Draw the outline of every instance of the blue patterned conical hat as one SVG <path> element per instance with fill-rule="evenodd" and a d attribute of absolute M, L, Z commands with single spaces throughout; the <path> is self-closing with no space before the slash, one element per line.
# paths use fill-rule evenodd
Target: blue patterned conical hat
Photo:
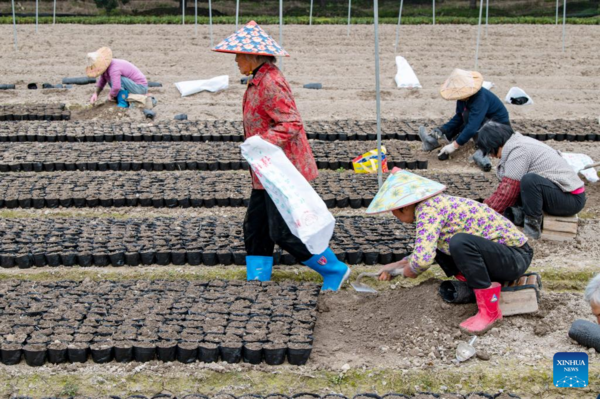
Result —
<path fill-rule="evenodd" d="M 289 57 L 288 53 L 268 34 L 254 21 L 250 21 L 248 24 L 216 45 L 212 50 L 218 52 L 241 54 L 247 54 L 271 56 L 285 56 Z"/>
<path fill-rule="evenodd" d="M 382 186 L 366 211 L 367 214 L 373 214 L 380 213 L 397 209 L 419 202 L 439 194 L 445 190 L 446 186 L 434 181 L 401 169 L 395 168 Z"/>

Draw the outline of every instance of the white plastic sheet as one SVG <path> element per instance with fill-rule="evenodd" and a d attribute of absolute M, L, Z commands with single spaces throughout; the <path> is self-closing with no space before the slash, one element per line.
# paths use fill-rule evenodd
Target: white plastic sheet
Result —
<path fill-rule="evenodd" d="M 254 136 L 247 139 L 241 146 L 242 155 L 246 159 L 273 201 L 292 233 L 301 240 L 312 254 L 320 254 L 327 249 L 335 227 L 335 220 L 323 201 L 308 182 L 290 161 L 284 153 L 282 149 L 262 139 L 258 136 Z"/>
<path fill-rule="evenodd" d="M 582 171 L 583 168 L 594 163 L 591 157 L 587 155 L 578 153 L 569 153 L 561 152 L 561 155 L 573 169 L 576 173 L 577 172 L 581 171 L 581 174 L 590 182 L 594 183 L 600 180 L 597 173 L 596 169 L 594 168 L 587 169 Z"/>
<path fill-rule="evenodd" d="M 418 78 L 412 68 L 404 57 L 400 56 L 396 56 L 397 73 L 395 77 L 395 81 L 398 88 L 422 88 Z"/>
<path fill-rule="evenodd" d="M 511 104 L 511 98 L 525 97 L 529 100 L 523 105 L 531 105 L 534 103 L 532 99 L 525 91 L 518 87 L 512 87 L 507 94 L 505 98 L 505 102 Z"/>
<path fill-rule="evenodd" d="M 216 92 L 228 88 L 229 84 L 229 76 L 227 75 L 217 76 L 217 77 L 206 80 L 202 80 L 179 82 L 175 84 L 177 88 L 180 92 L 183 97 L 195 94 L 204 91 Z"/>

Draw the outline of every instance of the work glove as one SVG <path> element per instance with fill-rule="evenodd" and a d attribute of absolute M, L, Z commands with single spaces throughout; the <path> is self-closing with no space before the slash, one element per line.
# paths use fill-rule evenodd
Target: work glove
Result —
<path fill-rule="evenodd" d="M 438 155 L 438 157 L 445 154 L 448 155 L 452 154 L 454 152 L 458 149 L 455 144 L 455 142 L 453 142 L 447 145 L 442 148 Z"/>
<path fill-rule="evenodd" d="M 91 96 L 90 101 L 90 103 L 93 104 L 97 101 L 98 97 L 98 95 L 99 94 L 95 93 Z"/>

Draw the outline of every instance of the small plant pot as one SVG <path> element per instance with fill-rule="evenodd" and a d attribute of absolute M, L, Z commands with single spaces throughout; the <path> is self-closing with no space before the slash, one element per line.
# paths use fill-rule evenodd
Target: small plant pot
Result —
<path fill-rule="evenodd" d="M 229 343 L 223 343 L 220 347 L 220 352 L 222 360 L 228 363 L 239 363 L 242 357 L 242 344 L 238 342 L 233 342 Z"/>
<path fill-rule="evenodd" d="M 198 358 L 199 348 L 197 343 L 189 342 L 185 342 L 177 344 L 177 351 L 176 356 L 178 361 L 186 364 L 195 362 Z"/>
<path fill-rule="evenodd" d="M 19 344 L 4 343 L 0 348 L 0 360 L 3 364 L 8 365 L 15 365 L 19 363 L 21 359 L 22 353 L 22 346 Z"/>
<path fill-rule="evenodd" d="M 153 250 L 145 250 L 141 252 L 140 251 L 140 255 L 141 263 L 144 265 L 150 265 L 154 263 L 155 253 Z"/>
<path fill-rule="evenodd" d="M 187 263 L 190 265 L 200 265 L 202 262 L 202 253 L 198 250 L 189 250 L 186 255 L 187 259 Z"/>
<path fill-rule="evenodd" d="M 256 364 L 260 364 L 263 360 L 263 351 L 262 344 L 258 343 L 246 343 L 243 347 L 243 360 L 245 363 Z"/>
<path fill-rule="evenodd" d="M 129 362 L 133 360 L 133 344 L 127 341 L 121 342 L 115 343 L 114 350 L 114 357 L 116 362 L 123 363 Z"/>
<path fill-rule="evenodd" d="M 35 367 L 39 367 L 43 365 L 46 361 L 47 353 L 47 349 L 45 345 L 35 344 L 30 344 L 32 345 L 27 345 L 23 347 L 23 354 L 26 362 L 28 366 Z"/>
<path fill-rule="evenodd" d="M 157 359 L 164 362 L 170 362 L 174 361 L 176 357 L 177 345 L 176 341 L 163 341 L 156 344 L 156 351 Z"/>
<path fill-rule="evenodd" d="M 140 263 L 140 254 L 137 252 L 126 252 L 125 255 L 125 263 L 129 266 L 138 266 Z"/>
<path fill-rule="evenodd" d="M 312 349 L 312 345 L 308 344 L 298 343 L 290 343 L 288 349 L 288 362 L 293 365 L 297 365 L 298 366 L 306 364 L 311 353 Z"/>
<path fill-rule="evenodd" d="M 89 348 L 89 344 L 85 343 L 73 343 L 68 345 L 67 354 L 68 358 L 71 363 L 85 363 L 88 358 Z"/>
<path fill-rule="evenodd" d="M 67 351 L 67 343 L 57 342 L 49 345 L 47 352 L 47 359 L 49 363 L 56 364 L 60 364 L 64 363 L 68 360 Z"/>
<path fill-rule="evenodd" d="M 199 361 L 207 363 L 217 362 L 219 359 L 219 348 L 217 344 L 211 343 L 205 343 L 207 342 L 199 344 Z"/>
<path fill-rule="evenodd" d="M 78 264 L 83 267 L 91 266 L 93 262 L 93 256 L 92 254 L 88 252 L 83 252 L 85 253 L 79 253 L 77 257 L 78 257 Z"/>
<path fill-rule="evenodd" d="M 133 345 L 133 356 L 135 361 L 142 362 L 146 362 L 154 360 L 156 352 L 156 348 L 155 344 L 147 342 L 135 342 Z"/>
<path fill-rule="evenodd" d="M 93 344 L 90 348 L 92 359 L 95 363 L 107 363 L 113 360 L 113 346 L 108 344 Z"/>
<path fill-rule="evenodd" d="M 287 345 L 283 343 L 271 343 L 263 345 L 263 350 L 265 362 L 269 365 L 280 365 L 284 363 L 286 355 L 287 349 Z"/>

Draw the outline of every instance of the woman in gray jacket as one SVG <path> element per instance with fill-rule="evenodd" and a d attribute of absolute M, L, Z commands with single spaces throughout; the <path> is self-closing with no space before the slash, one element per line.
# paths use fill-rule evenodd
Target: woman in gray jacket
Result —
<path fill-rule="evenodd" d="M 586 202 L 584 183 L 557 150 L 541 142 L 514 132 L 510 126 L 494 122 L 488 122 L 479 131 L 477 146 L 484 154 L 500 159 L 497 170 L 498 177 L 501 181 L 495 192 L 484 202 L 499 213 L 508 216 L 515 224 L 519 224 L 519 213 L 523 213 L 524 233 L 537 240 L 540 236 L 543 212 L 557 216 L 572 216 L 582 210 Z M 522 210 L 514 205 L 521 205 Z"/>

